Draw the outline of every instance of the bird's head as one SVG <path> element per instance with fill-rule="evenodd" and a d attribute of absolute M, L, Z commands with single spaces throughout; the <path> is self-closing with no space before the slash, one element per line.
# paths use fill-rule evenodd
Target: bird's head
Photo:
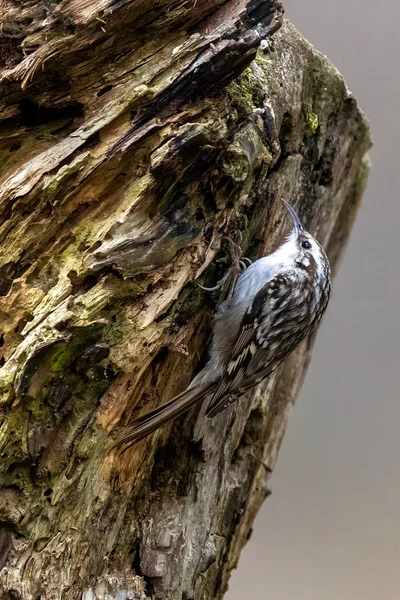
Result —
<path fill-rule="evenodd" d="M 304 229 L 297 214 L 293 208 L 286 200 L 282 199 L 291 217 L 293 224 L 293 228 L 285 243 L 281 246 L 280 250 L 287 254 L 288 260 L 293 261 L 294 266 L 316 272 L 322 276 L 322 270 L 329 276 L 329 263 L 325 251 L 316 239 L 308 232 Z"/>

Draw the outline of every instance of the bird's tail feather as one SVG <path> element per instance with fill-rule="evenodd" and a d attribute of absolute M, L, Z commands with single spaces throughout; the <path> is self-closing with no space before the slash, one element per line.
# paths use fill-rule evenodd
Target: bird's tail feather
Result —
<path fill-rule="evenodd" d="M 122 445 L 128 447 L 137 443 L 150 434 L 171 420 L 181 415 L 190 409 L 196 403 L 201 400 L 212 391 L 215 384 L 207 385 L 198 385 L 187 389 L 163 405 L 149 412 L 136 420 L 130 432 L 117 439 L 113 447 Z"/>

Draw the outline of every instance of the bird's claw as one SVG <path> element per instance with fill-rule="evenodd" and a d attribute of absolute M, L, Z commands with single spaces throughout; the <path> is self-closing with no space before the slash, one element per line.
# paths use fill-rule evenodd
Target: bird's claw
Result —
<path fill-rule="evenodd" d="M 208 292 L 212 292 L 216 291 L 222 287 L 228 278 L 229 274 L 229 270 L 220 281 L 213 287 L 206 287 L 199 284 L 199 287 L 203 290 Z"/>
<path fill-rule="evenodd" d="M 252 262 L 248 257 L 242 257 L 242 252 L 241 247 L 228 236 L 224 236 L 220 239 L 227 241 L 230 247 L 230 250 L 232 265 L 227 271 L 220 281 L 214 287 L 207 287 L 200 285 L 198 286 L 203 290 L 209 292 L 213 292 L 221 289 L 228 281 L 228 290 L 227 297 L 231 298 L 236 287 L 236 285 L 240 276 Z"/>

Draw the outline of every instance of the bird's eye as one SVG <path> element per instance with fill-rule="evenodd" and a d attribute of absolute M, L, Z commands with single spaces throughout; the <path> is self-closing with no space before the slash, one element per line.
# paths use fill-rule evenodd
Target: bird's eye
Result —
<path fill-rule="evenodd" d="M 301 245 L 303 246 L 301 247 L 308 250 L 311 249 L 311 245 L 310 242 L 306 241 L 303 241 Z"/>

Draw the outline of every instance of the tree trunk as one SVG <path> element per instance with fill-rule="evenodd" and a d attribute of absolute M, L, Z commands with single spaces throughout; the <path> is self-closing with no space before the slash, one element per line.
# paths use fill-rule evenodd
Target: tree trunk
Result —
<path fill-rule="evenodd" d="M 0 149 L 0 401 L 1 405 L 0 598 L 30 600 L 221 599 L 267 489 L 289 414 L 309 361 L 312 340 L 302 344 L 267 383 L 206 424 L 197 409 L 125 452 L 110 449 L 115 437 L 131 424 L 140 409 L 154 408 L 185 388 L 206 357 L 216 299 L 196 284 L 213 285 L 224 273 L 228 258 L 221 238 L 226 234 L 240 241 L 246 255 L 253 259 L 269 252 L 280 243 L 288 225 L 279 197 L 287 197 L 297 208 L 304 223 L 326 247 L 334 268 L 345 245 L 368 174 L 369 127 L 337 70 L 282 19 L 282 6 L 275 0 L 100 0 L 24 3 L 4 1 L 0 45 L 1 114 Z M 193 439 L 194 430 L 203 430 L 198 442 Z"/>

